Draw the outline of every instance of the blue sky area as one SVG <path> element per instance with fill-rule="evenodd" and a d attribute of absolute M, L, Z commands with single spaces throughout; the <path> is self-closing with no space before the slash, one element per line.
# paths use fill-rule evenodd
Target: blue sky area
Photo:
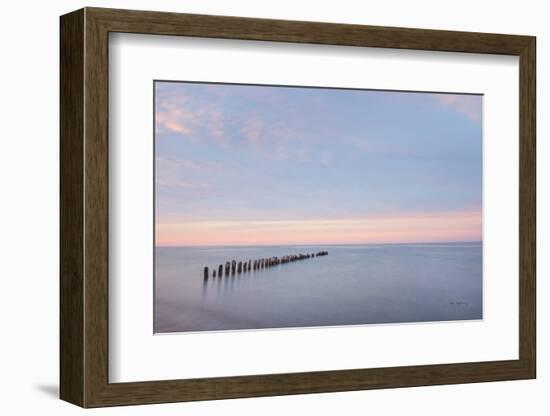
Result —
<path fill-rule="evenodd" d="M 362 243 L 373 242 L 466 241 L 481 240 L 482 173 L 482 96 L 338 89 L 165 82 L 155 82 L 156 236 L 158 245 Z"/>

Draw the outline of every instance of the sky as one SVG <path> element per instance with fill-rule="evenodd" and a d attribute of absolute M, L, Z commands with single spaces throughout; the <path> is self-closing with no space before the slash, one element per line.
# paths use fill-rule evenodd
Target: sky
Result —
<path fill-rule="evenodd" d="M 472 95 L 294 87 L 193 83 L 155 81 L 155 238 L 157 246 L 338 244 L 479 241 L 482 237 L 482 95 Z"/>

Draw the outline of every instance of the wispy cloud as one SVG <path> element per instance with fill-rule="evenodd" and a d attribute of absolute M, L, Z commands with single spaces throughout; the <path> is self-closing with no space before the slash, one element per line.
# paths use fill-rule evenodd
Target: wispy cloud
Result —
<path fill-rule="evenodd" d="M 241 134 L 245 137 L 249 144 L 256 145 L 260 144 L 262 133 L 264 130 L 264 126 L 262 122 L 258 118 L 253 116 L 245 117 L 241 124 L 239 130 Z"/>
<path fill-rule="evenodd" d="M 165 191 L 194 190 L 211 188 L 211 184 L 206 180 L 215 172 L 219 172 L 223 167 L 220 163 L 212 161 L 199 161 L 187 159 L 180 159 L 156 156 L 155 165 L 155 182 L 157 187 Z"/>
<path fill-rule="evenodd" d="M 156 133 L 157 135 L 161 134 L 165 131 L 169 131 L 177 133 L 184 135 L 188 135 L 191 131 L 189 127 L 186 126 L 188 123 L 182 111 L 177 109 L 170 109 L 172 110 L 157 111 L 155 115 L 156 129 Z"/>
<path fill-rule="evenodd" d="M 196 142 L 207 139 L 211 139 L 219 144 L 223 145 L 227 142 L 225 120 L 223 111 L 214 104 L 211 103 L 198 106 L 184 94 L 181 93 L 164 96 L 160 93 L 156 98 L 157 102 L 155 116 L 155 128 L 157 137 L 161 136 L 166 133 L 176 134 L 189 140 Z"/>
<path fill-rule="evenodd" d="M 175 95 L 171 94 L 167 96 L 159 93 L 156 97 L 155 128 L 157 137 L 166 132 L 178 133 L 191 139 L 193 138 L 189 134 L 191 131 L 190 127 L 194 122 L 196 117 L 192 112 L 186 111 L 187 98 L 184 94 Z"/>
<path fill-rule="evenodd" d="M 482 113 L 482 97 L 478 95 L 452 94 L 433 94 L 434 99 L 440 104 L 444 106 L 452 109 L 465 116 L 472 121 L 481 121 Z"/>
<path fill-rule="evenodd" d="M 257 156 L 274 160 L 287 160 L 293 153 L 289 147 L 294 146 L 296 141 L 307 139 L 297 124 L 298 117 L 292 113 L 290 107 L 281 103 L 281 97 L 275 98 L 262 90 L 245 89 L 246 93 L 235 96 L 227 86 L 203 85 L 199 94 L 195 85 L 183 84 L 175 84 L 174 90 L 170 90 L 161 82 L 157 87 L 155 123 L 157 138 L 162 140 L 165 135 L 172 137 L 182 137 L 194 143 L 214 143 L 222 147 L 241 148 L 245 145 L 254 150 Z M 263 104 L 273 105 L 277 103 L 282 105 L 275 111 L 266 116 L 265 111 L 258 111 L 258 105 Z M 208 97 L 204 98 L 201 94 L 207 93 Z"/>

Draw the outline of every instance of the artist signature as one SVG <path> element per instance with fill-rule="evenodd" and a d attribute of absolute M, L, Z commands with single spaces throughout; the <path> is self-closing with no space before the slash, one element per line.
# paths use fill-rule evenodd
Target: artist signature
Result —
<path fill-rule="evenodd" d="M 451 300 L 450 305 L 463 306 L 468 306 L 469 304 L 468 302 L 462 301 L 452 301 Z"/>

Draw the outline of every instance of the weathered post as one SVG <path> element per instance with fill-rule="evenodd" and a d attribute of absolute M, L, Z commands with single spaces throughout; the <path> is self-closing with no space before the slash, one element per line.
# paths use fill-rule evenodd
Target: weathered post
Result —
<path fill-rule="evenodd" d="M 218 268 L 214 267 L 212 270 L 212 277 L 220 277 L 249 272 L 253 270 L 259 270 L 264 269 L 301 260 L 324 256 L 328 255 L 328 251 L 318 251 L 320 252 L 294 254 L 286 255 L 280 257 L 276 256 L 261 258 L 253 260 L 251 259 L 242 261 L 233 260 L 225 262 L 225 267 L 223 263 L 218 265 Z M 210 275 L 208 266 L 204 266 L 204 279 L 208 279 Z"/>

